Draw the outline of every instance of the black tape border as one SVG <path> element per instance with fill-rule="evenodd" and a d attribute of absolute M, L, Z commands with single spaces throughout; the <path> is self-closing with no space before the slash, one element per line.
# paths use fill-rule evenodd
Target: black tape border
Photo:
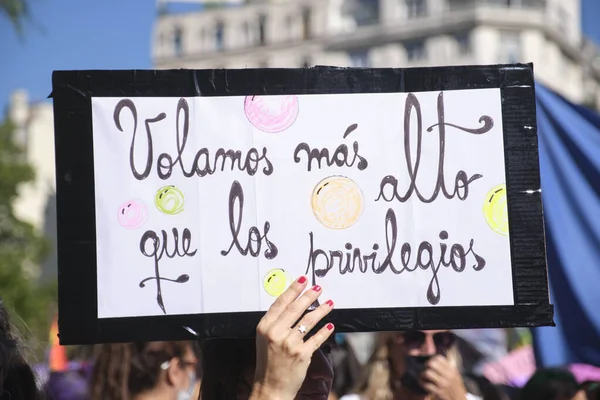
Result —
<path fill-rule="evenodd" d="M 330 67 L 299 69 L 85 71 L 55 71 L 53 77 L 57 193 L 59 284 L 59 327 L 61 344 L 83 344 L 111 342 L 195 339 L 185 327 L 189 327 L 203 337 L 253 337 L 261 312 L 102 319 L 97 319 L 97 297 L 94 175 L 91 97 L 145 97 L 230 96 L 253 95 L 412 92 L 469 89 L 497 88 L 501 89 L 514 296 L 516 306 L 453 307 L 335 310 L 326 318 L 335 324 L 337 332 L 477 328 L 553 325 L 553 306 L 549 303 L 538 155 L 533 66 L 529 64 L 512 65 L 444 67 L 401 69 L 357 69 Z"/>

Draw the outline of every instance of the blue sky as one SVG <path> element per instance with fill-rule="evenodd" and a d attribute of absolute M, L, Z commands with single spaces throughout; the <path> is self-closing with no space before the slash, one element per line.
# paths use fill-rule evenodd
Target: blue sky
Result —
<path fill-rule="evenodd" d="M 0 59 L 0 113 L 4 112 L 11 92 L 19 88 L 28 89 L 32 101 L 42 100 L 51 92 L 51 75 L 53 70 L 62 69 L 151 69 L 150 44 L 152 28 L 156 15 L 155 0 L 30 0 L 33 22 L 26 25 L 26 34 L 24 38 L 19 38 L 5 18 L 0 19 L 0 36 L 2 44 L 2 55 Z M 600 43 L 600 28 L 594 24 L 600 15 L 600 0 L 584 0 L 583 23 L 588 35 Z"/>
<path fill-rule="evenodd" d="M 0 59 L 0 111 L 4 112 L 11 92 L 22 87 L 28 90 L 32 101 L 44 99 L 51 91 L 51 75 L 53 70 L 66 69 L 151 69 L 150 48 L 151 33 L 155 17 L 155 1 L 151 0 L 30 0 L 33 22 L 26 25 L 26 35 L 22 39 L 17 36 L 9 22 L 4 18 L 0 20 L 0 36 L 2 43 L 2 55 Z"/>

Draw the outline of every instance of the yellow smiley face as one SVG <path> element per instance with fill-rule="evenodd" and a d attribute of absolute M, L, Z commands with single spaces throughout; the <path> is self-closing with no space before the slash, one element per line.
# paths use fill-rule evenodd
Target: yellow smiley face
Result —
<path fill-rule="evenodd" d="M 312 206 L 313 212 L 317 219 L 325 226 L 329 228 L 338 230 L 345 229 L 353 225 L 359 218 L 362 213 L 364 204 L 362 191 L 355 182 L 348 178 L 340 176 L 332 176 L 324 179 L 315 186 L 312 196 Z"/>
<path fill-rule="evenodd" d="M 509 231 L 506 184 L 502 184 L 495 187 L 486 194 L 483 210 L 487 224 L 497 233 L 508 237 Z"/>
<path fill-rule="evenodd" d="M 270 296 L 277 297 L 281 295 L 287 288 L 291 281 L 288 274 L 282 269 L 273 269 L 267 273 L 263 279 L 263 286 L 265 290 Z"/>

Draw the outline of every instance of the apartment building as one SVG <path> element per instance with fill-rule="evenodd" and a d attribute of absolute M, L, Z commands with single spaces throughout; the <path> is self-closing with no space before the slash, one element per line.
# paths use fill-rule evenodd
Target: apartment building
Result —
<path fill-rule="evenodd" d="M 158 15 L 153 34 L 152 56 L 156 68 L 196 68 L 295 67 L 319 65 L 366 67 L 396 67 L 533 62 L 538 79 L 575 102 L 598 104 L 600 73 L 597 48 L 582 37 L 580 0 L 301 0 L 249 1 L 237 6 L 215 7 L 195 12 L 173 13 L 163 10 Z"/>

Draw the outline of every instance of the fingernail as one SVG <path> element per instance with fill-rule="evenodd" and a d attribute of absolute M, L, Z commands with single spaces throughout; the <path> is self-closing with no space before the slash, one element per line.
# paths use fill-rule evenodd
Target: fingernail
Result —
<path fill-rule="evenodd" d="M 297 282 L 301 284 L 304 284 L 306 282 L 307 278 L 304 276 L 300 276 L 302 277 L 298 278 Z"/>
<path fill-rule="evenodd" d="M 333 330 L 334 326 L 332 323 L 328 323 L 326 326 L 328 330 L 331 330 L 329 331 Z"/>
<path fill-rule="evenodd" d="M 325 304 L 330 305 L 328 306 L 333 307 L 333 303 L 334 304 L 332 300 L 327 300 Z"/>
<path fill-rule="evenodd" d="M 315 290 L 313 291 L 317 292 L 321 291 L 321 287 L 318 285 L 314 285 L 316 286 L 313 286 L 312 290 Z"/>

